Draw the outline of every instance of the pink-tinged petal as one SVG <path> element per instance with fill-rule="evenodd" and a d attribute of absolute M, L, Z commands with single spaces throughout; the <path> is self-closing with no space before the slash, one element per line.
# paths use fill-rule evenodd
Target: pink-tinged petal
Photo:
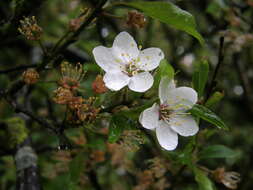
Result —
<path fill-rule="evenodd" d="M 166 104 L 168 99 L 169 99 L 169 92 L 174 89 L 175 89 L 175 85 L 174 80 L 169 79 L 168 77 L 162 77 L 159 85 L 159 95 L 160 103 L 162 104 Z"/>
<path fill-rule="evenodd" d="M 149 48 L 142 50 L 139 55 L 138 62 L 137 61 L 138 66 L 141 70 L 148 71 L 149 71 L 153 70 L 159 66 L 160 61 L 164 58 L 164 54 L 161 49 L 157 48 Z"/>
<path fill-rule="evenodd" d="M 155 104 L 157 103 L 153 104 L 153 106 L 147 109 L 142 112 L 139 118 L 139 122 L 141 123 L 144 128 L 149 129 L 153 129 L 157 127 L 158 127 L 159 117 L 159 108 L 157 104 Z"/>
<path fill-rule="evenodd" d="M 151 88 L 153 84 L 154 80 L 152 75 L 148 72 L 142 72 L 137 74 L 132 77 L 131 77 L 130 81 L 128 85 L 131 90 L 138 92 L 144 92 Z"/>
<path fill-rule="evenodd" d="M 104 71 L 109 72 L 118 72 L 122 69 L 120 69 L 120 64 L 116 58 L 115 59 L 112 53 L 112 49 L 111 48 L 107 48 L 103 46 L 98 46 L 93 49 L 93 54 L 96 62 Z"/>
<path fill-rule="evenodd" d="M 121 89 L 125 86 L 128 85 L 130 78 L 126 75 L 123 73 L 120 72 L 116 73 L 106 73 L 103 78 L 104 81 L 107 88 L 111 89 L 109 90 L 117 91 Z"/>
<path fill-rule="evenodd" d="M 156 128 L 156 135 L 159 143 L 164 149 L 169 150 L 173 150 L 177 147 L 178 141 L 178 137 L 177 133 L 172 130 L 169 125 L 162 120 L 160 120 L 159 123 L 159 127 Z"/>
<path fill-rule="evenodd" d="M 192 136 L 196 134 L 198 132 L 199 128 L 197 124 L 197 123 L 192 116 L 186 115 L 178 115 L 176 116 L 171 118 L 169 122 L 170 125 L 173 130 L 182 136 Z"/>
<path fill-rule="evenodd" d="M 116 36 L 112 47 L 113 55 L 122 61 L 126 63 L 130 62 L 132 60 L 137 58 L 140 52 L 135 41 L 131 35 L 129 33 L 125 32 L 121 32 Z"/>
<path fill-rule="evenodd" d="M 194 89 L 187 87 L 179 87 L 169 91 L 168 100 L 168 104 L 172 106 L 170 107 L 174 110 L 186 110 L 191 108 L 197 101 L 198 96 L 196 91 Z"/>

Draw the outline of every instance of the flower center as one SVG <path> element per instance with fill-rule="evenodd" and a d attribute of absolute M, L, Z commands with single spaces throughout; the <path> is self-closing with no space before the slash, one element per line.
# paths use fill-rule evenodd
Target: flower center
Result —
<path fill-rule="evenodd" d="M 136 66 L 136 62 L 134 61 L 132 61 L 128 63 L 125 67 L 125 71 L 128 75 L 129 76 L 133 76 L 137 74 L 139 74 L 137 73 L 141 70 Z"/>
<path fill-rule="evenodd" d="M 160 105 L 159 114 L 159 119 L 162 120 L 160 119 L 168 121 L 171 115 L 172 111 L 169 107 L 168 105 L 162 104 Z"/>

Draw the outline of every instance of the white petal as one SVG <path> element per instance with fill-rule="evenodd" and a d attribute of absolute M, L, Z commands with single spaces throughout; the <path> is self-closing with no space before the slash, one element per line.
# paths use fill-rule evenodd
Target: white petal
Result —
<path fill-rule="evenodd" d="M 131 35 L 126 32 L 120 32 L 116 37 L 113 43 L 112 50 L 113 48 L 113 55 L 121 60 L 126 63 L 130 62 L 132 59 L 136 59 L 138 56 L 140 51 L 139 50 L 135 41 Z"/>
<path fill-rule="evenodd" d="M 109 90 L 117 91 L 119 90 L 128 84 L 130 79 L 128 76 L 123 73 L 119 72 L 120 73 L 106 73 L 103 78 L 104 81 L 107 88 L 111 89 Z"/>
<path fill-rule="evenodd" d="M 169 91 L 168 99 L 167 103 L 172 106 L 170 107 L 175 110 L 183 110 L 190 109 L 197 101 L 197 94 L 195 90 L 191 88 L 187 87 L 180 87 Z"/>
<path fill-rule="evenodd" d="M 180 115 L 182 116 L 177 116 L 173 118 L 170 119 L 169 123 L 172 129 L 176 132 L 182 136 L 192 136 L 196 134 L 198 132 L 199 128 L 196 122 L 192 116 L 184 115 Z"/>
<path fill-rule="evenodd" d="M 174 80 L 172 80 L 167 77 L 163 77 L 160 82 L 159 87 L 159 95 L 160 103 L 162 104 L 166 103 L 169 98 L 169 91 L 173 90 L 174 88 L 175 90 L 175 85 Z"/>
<path fill-rule="evenodd" d="M 156 135 L 159 143 L 164 149 L 169 150 L 173 150 L 177 147 L 178 141 L 178 137 L 177 133 L 172 130 L 171 130 L 170 126 L 163 121 L 162 120 L 159 122 L 159 126 L 160 127 L 156 128 Z"/>
<path fill-rule="evenodd" d="M 164 54 L 161 49 L 157 48 L 149 48 L 141 51 L 139 56 L 138 61 L 139 68 L 146 71 L 150 71 L 153 70 L 159 66 L 160 61 L 164 58 Z"/>
<path fill-rule="evenodd" d="M 144 128 L 149 129 L 153 129 L 157 127 L 158 127 L 159 115 L 159 110 L 158 110 L 159 108 L 157 104 L 155 102 L 152 107 L 147 109 L 142 112 L 139 118 L 139 122 L 141 123 Z"/>
<path fill-rule="evenodd" d="M 131 90 L 138 92 L 144 92 L 148 90 L 148 89 L 152 87 L 154 80 L 152 75 L 148 72 L 142 72 L 137 74 L 132 77 L 131 77 L 130 81 L 128 85 Z"/>
<path fill-rule="evenodd" d="M 111 48 L 107 48 L 103 46 L 98 46 L 93 49 L 93 54 L 96 62 L 104 71 L 109 72 L 119 72 L 121 70 L 120 67 L 120 63 L 117 62 L 117 59 L 115 59 L 112 53 L 112 49 Z"/>

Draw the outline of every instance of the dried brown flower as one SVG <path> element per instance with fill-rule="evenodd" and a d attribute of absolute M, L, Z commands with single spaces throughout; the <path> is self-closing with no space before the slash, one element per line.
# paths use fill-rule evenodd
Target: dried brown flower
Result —
<path fill-rule="evenodd" d="M 146 20 L 143 14 L 139 12 L 135 11 L 129 11 L 128 14 L 127 20 L 126 22 L 129 27 L 142 28 L 146 25 Z"/>
<path fill-rule="evenodd" d="M 60 87 L 58 88 L 54 91 L 55 96 L 54 94 L 53 100 L 55 103 L 60 104 L 68 104 L 71 99 L 73 98 L 73 94 L 72 93 L 69 89 L 65 89 L 65 88 Z"/>
<path fill-rule="evenodd" d="M 80 82 L 83 78 L 85 73 L 84 72 L 81 64 L 79 63 L 78 62 L 75 66 L 67 62 L 63 62 L 61 65 L 61 69 L 62 77 L 59 82 L 59 85 L 67 89 L 74 90 L 78 88 L 80 84 Z"/>
<path fill-rule="evenodd" d="M 96 79 L 94 80 L 92 84 L 92 88 L 95 93 L 100 94 L 104 93 L 109 89 L 107 89 L 103 80 L 103 77 L 101 75 L 97 75 Z"/>
<path fill-rule="evenodd" d="M 28 69 L 25 71 L 23 73 L 22 78 L 23 76 L 23 81 L 27 84 L 33 84 L 37 82 L 39 78 L 39 74 L 35 69 L 31 68 L 29 69 Z"/>
<path fill-rule="evenodd" d="M 217 168 L 217 169 L 213 171 L 213 176 L 216 182 L 224 184 L 227 188 L 232 189 L 237 189 L 238 185 L 238 184 L 240 181 L 240 174 L 236 172 L 232 171 L 228 172 L 226 172 L 224 167 L 220 168 Z"/>
<path fill-rule="evenodd" d="M 43 33 L 43 31 L 42 29 L 37 23 L 35 16 L 31 16 L 33 17 L 26 17 L 22 20 L 20 20 L 20 22 L 21 26 L 18 29 L 19 32 L 23 35 L 29 40 L 40 40 L 41 37 Z"/>

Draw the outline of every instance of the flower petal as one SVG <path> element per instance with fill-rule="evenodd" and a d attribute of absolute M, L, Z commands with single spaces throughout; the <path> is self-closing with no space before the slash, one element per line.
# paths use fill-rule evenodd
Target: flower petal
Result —
<path fill-rule="evenodd" d="M 167 100 L 168 105 L 171 105 L 171 108 L 174 110 L 186 110 L 191 108 L 197 101 L 197 93 L 194 89 L 187 87 L 180 87 L 169 91 L 168 98 L 168 102 Z"/>
<path fill-rule="evenodd" d="M 110 89 L 110 90 L 117 91 L 119 90 L 128 84 L 130 79 L 128 76 L 120 72 L 116 73 L 106 73 L 103 78 L 103 80 L 105 83 L 106 87 Z"/>
<path fill-rule="evenodd" d="M 116 36 L 112 47 L 113 55 L 121 60 L 126 63 L 130 62 L 132 59 L 136 59 L 138 56 L 140 51 L 139 50 L 135 41 L 131 35 L 129 33 L 125 32 L 121 32 Z"/>
<path fill-rule="evenodd" d="M 163 77 L 160 82 L 159 87 L 159 95 L 160 103 L 162 104 L 166 103 L 169 98 L 169 91 L 173 90 L 174 88 L 175 90 L 175 85 L 174 80 L 172 80 L 167 77 Z"/>
<path fill-rule="evenodd" d="M 158 127 L 159 117 L 159 110 L 158 110 L 159 108 L 157 104 L 155 104 L 157 103 L 153 104 L 153 106 L 147 109 L 142 112 L 139 118 L 139 122 L 141 123 L 144 128 L 149 129 L 153 129 L 157 127 Z"/>
<path fill-rule="evenodd" d="M 184 115 L 179 115 L 181 116 L 177 116 L 170 119 L 169 123 L 171 128 L 176 132 L 182 136 L 192 136 L 196 134 L 198 132 L 199 128 L 196 122 L 192 116 Z"/>
<path fill-rule="evenodd" d="M 112 53 L 112 50 L 113 49 L 102 46 L 98 46 L 93 49 L 93 54 L 96 62 L 104 71 L 109 72 L 119 72 L 121 70 L 120 67 L 120 63 L 117 62 Z"/>
<path fill-rule="evenodd" d="M 161 120 L 159 123 L 159 127 L 156 128 L 156 135 L 159 143 L 164 149 L 169 150 L 173 150 L 177 147 L 178 141 L 178 137 L 177 133 L 172 130 L 168 124 Z"/>
<path fill-rule="evenodd" d="M 131 77 L 130 81 L 128 85 L 131 90 L 138 92 L 144 92 L 148 90 L 153 84 L 154 80 L 152 75 L 148 72 L 144 72 L 137 74 L 132 77 Z"/>
<path fill-rule="evenodd" d="M 159 66 L 160 61 L 164 58 L 164 54 L 161 49 L 157 48 L 149 48 L 141 51 L 139 55 L 138 62 L 139 68 L 146 71 L 150 71 L 155 69 L 155 68 Z"/>

